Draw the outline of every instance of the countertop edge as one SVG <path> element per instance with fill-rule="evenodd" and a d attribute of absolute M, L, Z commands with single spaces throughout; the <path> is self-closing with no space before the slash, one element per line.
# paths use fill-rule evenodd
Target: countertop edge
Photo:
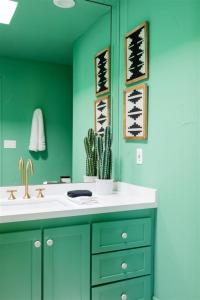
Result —
<path fill-rule="evenodd" d="M 88 208 L 88 207 L 76 209 L 57 211 L 50 212 L 30 213 L 22 214 L 10 215 L 0 216 L 0 224 L 6 223 L 21 222 L 26 221 L 41 220 L 48 219 L 63 218 L 81 216 L 98 214 L 111 213 L 123 211 L 123 212 L 128 211 L 140 210 L 153 208 L 155 209 L 158 207 L 157 202 L 149 202 L 147 203 L 127 204 L 123 205 L 119 205 L 107 207 L 95 207 Z"/>

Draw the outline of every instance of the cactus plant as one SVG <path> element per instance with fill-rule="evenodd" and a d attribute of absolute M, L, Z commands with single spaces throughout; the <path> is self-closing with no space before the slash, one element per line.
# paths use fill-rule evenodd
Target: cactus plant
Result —
<path fill-rule="evenodd" d="M 97 176 L 97 152 L 96 141 L 96 137 L 93 129 L 90 129 L 89 128 L 87 137 L 84 138 L 84 142 L 86 154 L 86 176 Z"/>
<path fill-rule="evenodd" d="M 97 173 L 98 179 L 111 179 L 112 173 L 112 152 L 111 148 L 112 142 L 111 130 L 109 126 L 107 127 L 106 127 L 104 136 L 103 137 L 99 135 L 97 136 L 96 137 L 97 157 Z"/>

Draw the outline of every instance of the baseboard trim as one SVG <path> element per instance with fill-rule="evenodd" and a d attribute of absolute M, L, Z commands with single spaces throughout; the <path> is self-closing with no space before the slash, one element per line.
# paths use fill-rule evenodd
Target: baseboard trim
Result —
<path fill-rule="evenodd" d="M 152 299 L 153 300 L 160 300 L 154 296 Z"/>

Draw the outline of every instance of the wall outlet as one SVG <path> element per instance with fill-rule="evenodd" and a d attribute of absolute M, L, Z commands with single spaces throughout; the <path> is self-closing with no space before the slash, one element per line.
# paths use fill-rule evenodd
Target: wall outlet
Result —
<path fill-rule="evenodd" d="M 143 164 L 143 149 L 141 148 L 137 148 L 136 153 L 136 163 L 139 164 Z"/>
<path fill-rule="evenodd" d="M 4 148 L 7 149 L 16 149 L 16 140 L 4 140 Z"/>

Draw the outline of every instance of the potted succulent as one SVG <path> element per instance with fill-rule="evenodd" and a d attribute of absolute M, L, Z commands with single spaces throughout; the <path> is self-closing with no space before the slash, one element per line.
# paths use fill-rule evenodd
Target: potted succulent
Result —
<path fill-rule="evenodd" d="M 106 127 L 104 136 L 96 136 L 97 159 L 97 171 L 96 188 L 96 193 L 105 195 L 112 194 L 113 190 L 113 186 L 112 171 L 112 152 L 111 148 L 112 142 L 111 130 L 109 126 L 107 127 Z"/>
<path fill-rule="evenodd" d="M 84 182 L 91 183 L 91 182 L 95 182 L 95 180 L 97 177 L 97 156 L 96 141 L 96 137 L 95 133 L 93 129 L 90 129 L 89 128 L 87 137 L 84 138 L 84 143 L 86 154 L 86 176 L 84 176 Z"/>

